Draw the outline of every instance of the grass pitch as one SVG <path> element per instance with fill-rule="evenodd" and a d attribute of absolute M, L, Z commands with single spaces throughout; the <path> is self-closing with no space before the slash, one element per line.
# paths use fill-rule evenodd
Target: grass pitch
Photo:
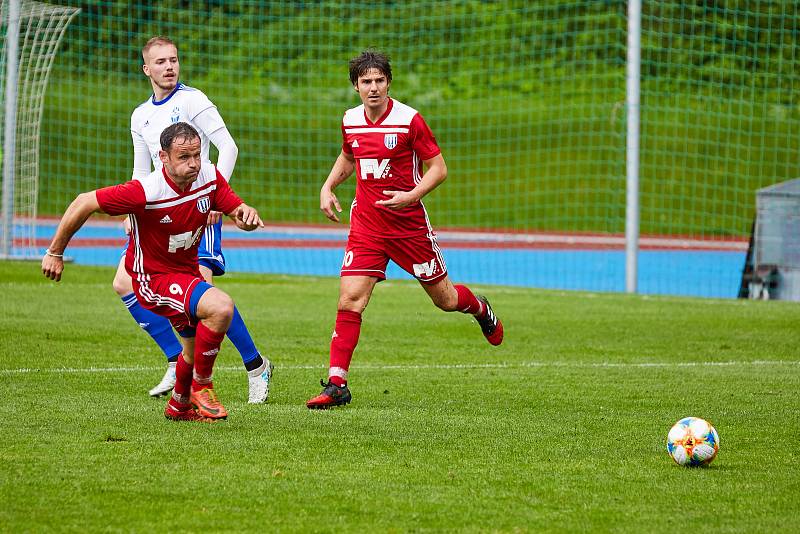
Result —
<path fill-rule="evenodd" d="M 227 275 L 218 284 L 234 297 L 259 346 L 277 365 L 269 405 L 246 405 L 246 378 L 237 353 L 227 341 L 218 360 L 215 384 L 230 413 L 229 421 L 213 425 L 169 422 L 162 415 L 165 400 L 149 399 L 146 392 L 163 374 L 163 357 L 133 322 L 111 289 L 112 269 L 69 265 L 60 285 L 43 279 L 36 264 L 0 262 L 0 378 L 4 389 L 0 402 L 0 531 L 356 531 L 630 531 L 671 532 L 688 527 L 711 531 L 799 531 L 800 490 L 800 307 L 793 303 L 663 298 L 492 287 L 475 288 L 488 295 L 507 330 L 503 346 L 491 348 L 467 316 L 438 312 L 413 282 L 379 283 L 367 312 L 350 379 L 354 404 L 327 412 L 308 412 L 303 401 L 319 392 L 318 379 L 324 376 L 338 284 L 337 279 Z M 669 426 L 687 414 L 706 418 L 716 426 L 722 443 L 719 456 L 708 469 L 676 467 L 664 449 Z"/>

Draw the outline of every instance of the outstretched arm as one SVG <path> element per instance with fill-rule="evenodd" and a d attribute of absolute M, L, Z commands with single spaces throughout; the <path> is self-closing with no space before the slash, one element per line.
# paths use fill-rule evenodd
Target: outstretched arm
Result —
<path fill-rule="evenodd" d="M 335 222 L 339 222 L 339 218 L 334 211 L 341 213 L 342 209 L 338 200 L 333 191 L 336 187 L 347 179 L 353 172 L 355 168 L 355 159 L 352 154 L 348 154 L 342 151 L 335 162 L 327 178 L 320 191 L 320 208 L 327 218 Z"/>
<path fill-rule="evenodd" d="M 53 238 L 42 261 L 42 271 L 45 277 L 59 282 L 63 271 L 63 253 L 72 236 L 78 231 L 93 213 L 101 211 L 95 191 L 81 194 L 72 202 L 63 215 Z"/>
<path fill-rule="evenodd" d="M 427 194 L 434 189 L 446 179 L 447 175 L 447 167 L 441 154 L 423 162 L 427 169 L 417 186 L 410 191 L 400 191 L 388 190 L 382 193 L 391 197 L 390 199 L 377 201 L 376 204 L 382 205 L 391 210 L 397 210 L 419 201 Z"/>

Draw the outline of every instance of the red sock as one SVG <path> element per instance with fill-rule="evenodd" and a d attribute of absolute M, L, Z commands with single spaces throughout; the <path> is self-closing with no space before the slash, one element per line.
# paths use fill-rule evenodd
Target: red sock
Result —
<path fill-rule="evenodd" d="M 205 388 L 213 388 L 212 378 L 213 366 L 221 344 L 225 336 L 224 332 L 215 332 L 206 327 L 201 321 L 196 327 L 195 350 L 194 379 L 191 386 L 193 391 Z"/>
<path fill-rule="evenodd" d="M 329 381 L 341 387 L 347 383 L 347 375 L 354 350 L 358 342 L 362 318 L 360 313 L 351 311 L 339 310 L 337 314 L 336 322 L 330 348 L 330 360 Z"/>
<path fill-rule="evenodd" d="M 172 396 L 169 401 L 177 409 L 182 410 L 189 407 L 190 397 L 190 388 L 192 383 L 193 369 L 193 365 L 186 362 L 182 354 L 180 354 L 176 363 L 176 383 L 175 383 Z"/>
<path fill-rule="evenodd" d="M 467 313 L 475 315 L 483 314 L 485 310 L 483 305 L 475 296 L 470 289 L 463 285 L 455 285 L 454 287 L 458 294 L 457 309 L 462 313 Z"/>

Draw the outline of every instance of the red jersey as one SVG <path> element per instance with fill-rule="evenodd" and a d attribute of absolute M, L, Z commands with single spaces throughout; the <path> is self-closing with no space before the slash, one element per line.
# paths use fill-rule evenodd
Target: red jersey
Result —
<path fill-rule="evenodd" d="M 162 167 L 143 178 L 96 190 L 96 196 L 101 209 L 106 213 L 113 215 L 129 214 L 131 223 L 130 243 L 127 249 L 125 264 L 127 272 L 135 279 L 141 281 L 143 276 L 172 273 L 193 274 L 199 276 L 197 249 L 205 228 L 209 211 L 214 210 L 229 213 L 241 204 L 242 200 L 235 194 L 223 176 L 211 165 L 202 165 L 198 177 L 186 191 L 181 191 L 167 175 Z"/>
<path fill-rule="evenodd" d="M 377 236 L 398 237 L 432 233 L 425 208 L 421 201 L 395 211 L 374 203 L 390 198 L 383 194 L 384 190 L 411 191 L 422 179 L 422 162 L 439 155 L 441 151 L 430 129 L 422 117 L 415 109 L 390 98 L 386 112 L 374 123 L 367 118 L 363 105 L 347 110 L 342 123 L 343 151 L 355 157 L 357 182 L 356 195 L 351 208 L 351 231 Z"/>

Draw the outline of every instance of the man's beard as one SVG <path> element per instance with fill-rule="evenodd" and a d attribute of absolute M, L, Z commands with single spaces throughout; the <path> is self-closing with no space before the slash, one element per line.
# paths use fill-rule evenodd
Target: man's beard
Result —
<path fill-rule="evenodd" d="M 156 84 L 160 89 L 164 90 L 168 90 L 175 89 L 173 88 L 177 85 L 176 78 L 168 82 L 156 82 Z"/>

